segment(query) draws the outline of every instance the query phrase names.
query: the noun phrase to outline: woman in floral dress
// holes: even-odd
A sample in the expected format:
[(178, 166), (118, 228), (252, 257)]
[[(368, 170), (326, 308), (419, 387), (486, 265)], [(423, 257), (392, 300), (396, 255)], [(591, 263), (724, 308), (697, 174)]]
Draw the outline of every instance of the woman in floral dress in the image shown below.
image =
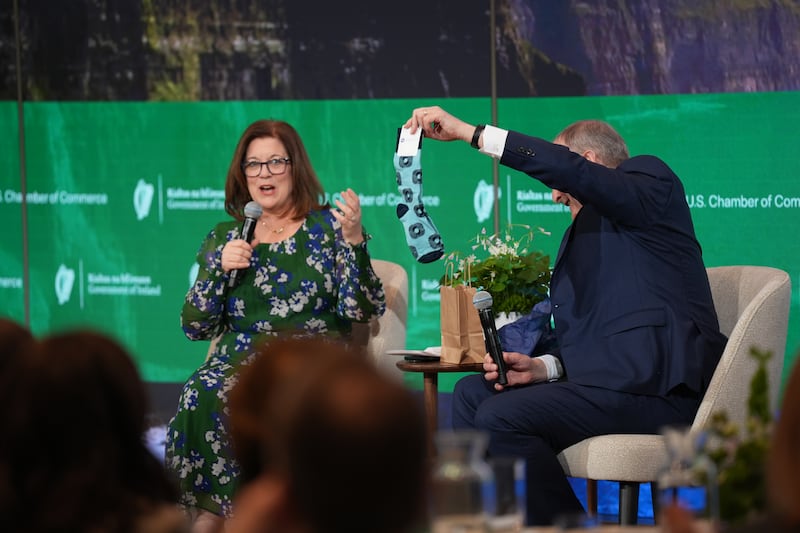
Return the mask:
[[(262, 119), (248, 126), (237, 144), (226, 182), (226, 211), (236, 219), (217, 224), (207, 236), (198, 253), (199, 273), (186, 297), (181, 316), (183, 331), (192, 341), (219, 338), (210, 356), (189, 378), (182, 391), (177, 412), (168, 425), (166, 463), (180, 484), (182, 504), (195, 511), (194, 531), (221, 531), (225, 517), (231, 514), (238, 473), (226, 426), (228, 392), (235, 385), (239, 366), (248, 364), (257, 346), (274, 335), (348, 337), (353, 322), (365, 322), (384, 313), (385, 301), (382, 285), (372, 269), (363, 230), (358, 195), (349, 189), (343, 192), (334, 209), (320, 203), (324, 194), (299, 135), (289, 123)], [(251, 243), (241, 239), (244, 206), (253, 200), (262, 208)], [(239, 270), (238, 283), (229, 289), (231, 271)]]

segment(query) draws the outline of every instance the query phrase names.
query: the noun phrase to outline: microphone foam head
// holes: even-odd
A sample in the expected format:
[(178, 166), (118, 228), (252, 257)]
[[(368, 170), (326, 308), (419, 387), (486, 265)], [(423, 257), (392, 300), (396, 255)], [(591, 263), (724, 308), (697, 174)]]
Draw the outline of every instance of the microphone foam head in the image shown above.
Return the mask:
[(244, 216), (247, 218), (252, 218), (256, 219), (260, 217), (262, 213), (262, 207), (258, 203), (254, 201), (250, 201), (245, 205), (244, 210)]
[(480, 311), (483, 310), (492, 308), (493, 300), (491, 294), (486, 291), (482, 290), (475, 293), (473, 297), (473, 304), (476, 309)]

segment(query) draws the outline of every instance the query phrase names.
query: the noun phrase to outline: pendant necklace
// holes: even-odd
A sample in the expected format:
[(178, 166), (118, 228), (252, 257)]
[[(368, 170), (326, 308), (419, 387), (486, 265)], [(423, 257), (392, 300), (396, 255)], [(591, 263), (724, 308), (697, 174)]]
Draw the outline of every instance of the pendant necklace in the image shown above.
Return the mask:
[(283, 232), (285, 227), (286, 226), (282, 226), (279, 228), (273, 229), (268, 227), (266, 221), (262, 220), (261, 223), (268, 231), (270, 231), (275, 234), (279, 234)]

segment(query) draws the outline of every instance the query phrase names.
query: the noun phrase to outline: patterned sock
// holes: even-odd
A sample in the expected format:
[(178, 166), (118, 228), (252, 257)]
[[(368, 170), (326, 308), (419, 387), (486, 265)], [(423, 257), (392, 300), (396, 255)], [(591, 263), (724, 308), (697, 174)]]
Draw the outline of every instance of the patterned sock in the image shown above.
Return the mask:
[[(443, 256), (444, 250), (440, 234), (428, 215), (422, 202), (422, 188), (421, 147), (414, 156), (401, 156), (396, 152), (394, 156), (394, 163), (398, 188), (402, 198), (396, 207), (396, 213), (404, 227), (406, 239), (412, 254), (416, 260), (422, 263), (432, 262)], [(398, 130), (398, 141), (400, 134)]]

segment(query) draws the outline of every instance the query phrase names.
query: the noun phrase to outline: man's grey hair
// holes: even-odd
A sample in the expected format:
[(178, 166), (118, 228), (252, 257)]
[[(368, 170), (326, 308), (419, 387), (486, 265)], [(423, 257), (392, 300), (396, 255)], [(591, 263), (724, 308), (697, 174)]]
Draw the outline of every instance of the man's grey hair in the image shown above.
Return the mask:
[(589, 150), (593, 151), (601, 163), (611, 168), (615, 168), (630, 157), (624, 139), (608, 123), (597, 120), (581, 120), (568, 126), (557, 135), (555, 142), (569, 147), (571, 151), (582, 154)]

